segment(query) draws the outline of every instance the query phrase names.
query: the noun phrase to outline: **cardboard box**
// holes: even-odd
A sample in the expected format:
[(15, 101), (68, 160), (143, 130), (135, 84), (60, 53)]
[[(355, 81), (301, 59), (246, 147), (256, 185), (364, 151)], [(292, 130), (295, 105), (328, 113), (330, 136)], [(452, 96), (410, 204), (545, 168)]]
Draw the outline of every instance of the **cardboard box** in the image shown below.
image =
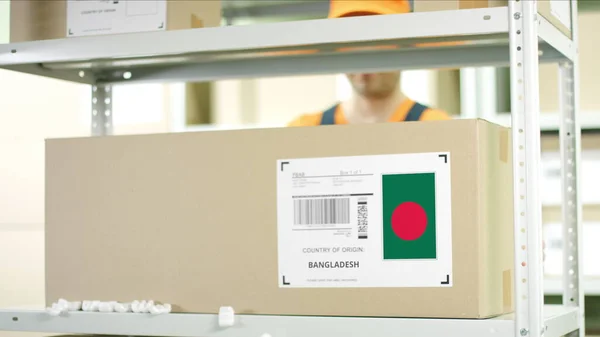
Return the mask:
[[(416, 12), (423, 12), (466, 9), (501, 7), (508, 6), (508, 0), (415, 0), (413, 10)], [(538, 13), (546, 19), (570, 39), (572, 37), (571, 32), (572, 17), (571, 16), (571, 0), (538, 0)]]
[(414, 0), (413, 11), (416, 12), (423, 12), (436, 11), (451, 10), (468, 9), (483, 8), (498, 7), (507, 6), (507, 0)]
[(219, 26), (221, 18), (221, 2), (217, 0), (165, 0), (139, 1), (135, 0), (103, 1), (77, 1), (57, 0), (49, 1), (27, 0), (10, 0), (10, 42), (17, 42), (31, 41), (93, 35), (99, 35), (153, 31), (187, 29)]
[(46, 144), (46, 297), (48, 304), (62, 298), (73, 300), (127, 301), (149, 299), (173, 304), (176, 312), (217, 313), (220, 306), (229, 305), (241, 314), (482, 318), (510, 312), (513, 307), (512, 277), (513, 273), (512, 176), (509, 130), (480, 120), (456, 120), (436, 122), (285, 128), (50, 140)]
[(66, 37), (66, 1), (61, 0), (55, 1), (14, 0), (10, 0), (10, 43), (63, 38)]

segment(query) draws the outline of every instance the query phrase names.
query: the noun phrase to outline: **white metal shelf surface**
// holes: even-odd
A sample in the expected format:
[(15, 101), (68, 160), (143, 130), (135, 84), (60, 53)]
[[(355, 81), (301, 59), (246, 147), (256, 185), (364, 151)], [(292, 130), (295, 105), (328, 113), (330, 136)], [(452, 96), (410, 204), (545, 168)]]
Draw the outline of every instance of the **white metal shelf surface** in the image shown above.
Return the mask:
[[(403, 68), (408, 69), (488, 65), (509, 66), (509, 12), (508, 7), (491, 8), (342, 18), (273, 23), (244, 26), (229, 26), (188, 30), (71, 38), (0, 45), (0, 67), (23, 72), (88, 84), (155, 81), (214, 80), (218, 79), (324, 73), (339, 73), (359, 70), (378, 71)], [(570, 40), (540, 16), (539, 21), (541, 61), (555, 62), (572, 58), (574, 49)], [(386, 46), (386, 49), (357, 50), (358, 48)], [(459, 44), (436, 45), (437, 42), (458, 42)]]
[[(212, 337), (258, 337), (268, 335), (272, 337), (295, 337), (318, 336), (336, 337), (409, 336), (429, 337), (450, 336), (466, 336), (491, 337), (514, 336), (515, 327), (512, 314), (490, 319), (414, 319), (392, 318), (365, 318), (288, 316), (237, 315), (235, 325), (228, 328), (220, 328), (218, 324), (218, 315), (208, 314), (169, 314), (165, 315), (102, 313), (74, 312), (54, 318), (42, 310), (18, 311), (0, 310), (0, 330), (58, 333), (96, 334), (137, 336)], [(555, 305), (547, 305), (545, 309), (546, 337), (559, 337), (578, 329), (578, 309), (574, 307), (566, 307)]]

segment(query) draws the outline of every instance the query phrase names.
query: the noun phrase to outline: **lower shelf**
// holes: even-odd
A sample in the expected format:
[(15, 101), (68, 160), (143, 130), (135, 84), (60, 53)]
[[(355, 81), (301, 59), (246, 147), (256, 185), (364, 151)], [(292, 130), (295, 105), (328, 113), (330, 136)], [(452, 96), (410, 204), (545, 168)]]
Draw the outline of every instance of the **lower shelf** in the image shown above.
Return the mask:
[[(272, 316), (252, 315), (237, 315), (235, 325), (228, 328), (220, 328), (217, 323), (217, 315), (205, 314), (173, 314), (153, 316), (146, 314), (132, 314), (74, 312), (54, 318), (42, 310), (0, 310), (0, 331), (20, 331), (58, 333), (93, 334), (143, 336), (160, 336), (245, 337), (297, 337), (316, 336), (339, 337), (358, 336), (371, 337), (375, 335), (382, 337), (391, 336), (418, 336), (422, 337), (457, 336), (471, 336), (475, 337), (494, 336), (514, 336), (514, 327), (513, 314), (485, 320), (449, 319), (362, 318), (341, 317)], [(578, 329), (579, 319), (579, 310), (575, 307), (566, 307), (558, 305), (548, 305), (544, 308), (547, 330), (544, 337), (558, 337)]]

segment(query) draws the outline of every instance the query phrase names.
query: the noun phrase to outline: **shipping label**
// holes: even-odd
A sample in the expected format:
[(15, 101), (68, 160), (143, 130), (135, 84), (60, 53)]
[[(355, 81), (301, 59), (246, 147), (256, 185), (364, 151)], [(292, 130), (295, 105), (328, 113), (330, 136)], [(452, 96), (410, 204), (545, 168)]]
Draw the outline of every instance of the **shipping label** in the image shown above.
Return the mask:
[(288, 288), (371, 287), (452, 287), (451, 160), (450, 153), (418, 153), (405, 154), (297, 159), (278, 160), (277, 165), (277, 201), (279, 286)]
[(71, 37), (95, 35), (110, 34), (143, 32), (148, 31), (158, 31), (166, 29), (167, 0), (69, 0), (67, 3), (67, 36)]

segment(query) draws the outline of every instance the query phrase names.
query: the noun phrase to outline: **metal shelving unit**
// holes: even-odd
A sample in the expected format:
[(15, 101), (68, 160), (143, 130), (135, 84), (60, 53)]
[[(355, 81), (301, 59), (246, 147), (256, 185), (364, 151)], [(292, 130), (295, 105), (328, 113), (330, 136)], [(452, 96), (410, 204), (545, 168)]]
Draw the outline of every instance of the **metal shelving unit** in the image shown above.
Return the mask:
[[(584, 335), (584, 322), (581, 259), (577, 249), (581, 246), (581, 204), (579, 192), (580, 134), (578, 115), (578, 96), (577, 1), (572, 2), (573, 40), (568, 38), (537, 13), (537, 1), (511, 0), (509, 7), (290, 22), (245, 26), (229, 26), (196, 30), (145, 33), (32, 42), (0, 46), (0, 67), (17, 71), (92, 85), (93, 95), (92, 135), (110, 135), (112, 130), (111, 89), (113, 85), (136, 82), (200, 80), (305, 74), (471, 66), (511, 66), (512, 123), (514, 176), (515, 279), (515, 314), (486, 320), (303, 317), (240, 315), (232, 328), (217, 328), (217, 315), (177, 314), (154, 316), (131, 314), (71, 313), (64, 317), (51, 317), (42, 311), (0, 310), (0, 330), (136, 335), (191, 336), (289, 337), (310, 335), (337, 336), (405, 335), (434, 336), (451, 334), (465, 336), (560, 336), (570, 333)], [(539, 192), (540, 160), (539, 61), (560, 63), (561, 100), (562, 106), (560, 131), (562, 160), (564, 231), (567, 247), (564, 251), (564, 293), (562, 306), (543, 306), (541, 203)]]

